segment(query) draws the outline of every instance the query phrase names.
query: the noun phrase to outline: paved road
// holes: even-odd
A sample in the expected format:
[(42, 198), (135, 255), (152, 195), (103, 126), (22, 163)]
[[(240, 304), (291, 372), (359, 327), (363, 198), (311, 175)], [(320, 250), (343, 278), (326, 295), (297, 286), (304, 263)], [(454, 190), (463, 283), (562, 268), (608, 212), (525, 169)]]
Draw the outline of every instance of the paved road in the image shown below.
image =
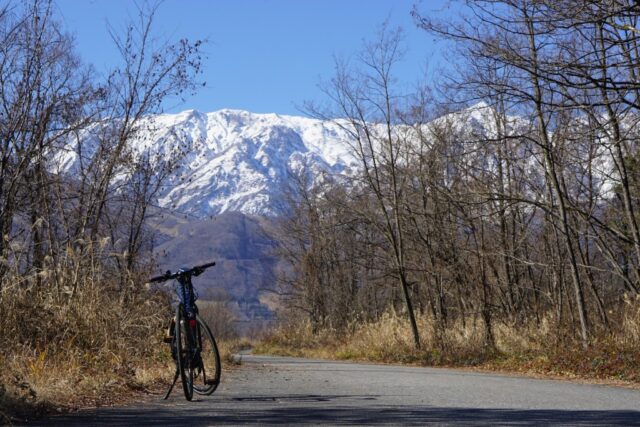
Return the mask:
[(218, 391), (212, 396), (188, 402), (175, 390), (169, 401), (161, 401), (159, 397), (153, 401), (129, 407), (92, 410), (51, 418), (46, 425), (82, 426), (93, 425), (128, 426), (187, 425), (191, 426), (256, 424), (263, 425), (313, 424), (348, 425), (388, 424), (399, 425), (509, 425), (513, 426), (558, 424), (563, 425), (640, 425), (640, 391), (626, 389), (548, 380), (538, 380), (454, 370), (347, 363), (302, 359), (244, 355), (241, 369), (227, 373)]

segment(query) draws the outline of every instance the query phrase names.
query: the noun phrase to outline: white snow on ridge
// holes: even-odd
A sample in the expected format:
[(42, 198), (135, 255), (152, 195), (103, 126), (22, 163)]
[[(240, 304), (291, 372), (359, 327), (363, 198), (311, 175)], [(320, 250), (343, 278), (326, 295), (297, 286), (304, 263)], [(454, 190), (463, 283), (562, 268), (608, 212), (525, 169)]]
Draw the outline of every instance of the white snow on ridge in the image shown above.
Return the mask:
[[(224, 109), (215, 112), (205, 113), (189, 110), (176, 114), (163, 114), (146, 119), (133, 145), (133, 154), (148, 151), (154, 156), (169, 158), (180, 151), (179, 168), (167, 178), (158, 198), (160, 206), (202, 218), (230, 211), (237, 211), (252, 215), (277, 215), (292, 173), (297, 173), (308, 166), (307, 175), (312, 176), (311, 186), (325, 181), (324, 175), (354, 175), (362, 166), (351, 152), (349, 133), (336, 123), (301, 117), (272, 114), (257, 114), (239, 110)], [(493, 138), (496, 134), (495, 110), (483, 102), (465, 110), (444, 116), (424, 125), (425, 134), (429, 135), (432, 126), (451, 126), (452, 134), (458, 135), (449, 149), (448, 155), (457, 157), (470, 170), (482, 170), (489, 174), (495, 172), (497, 157), (493, 147), (479, 142), (486, 136)], [(516, 141), (510, 151), (530, 180), (542, 180), (537, 150), (533, 145), (521, 144)], [(612, 174), (612, 167), (604, 153), (600, 153), (596, 183), (604, 197), (615, 179)], [(77, 165), (77, 153), (70, 149), (57, 156), (61, 169), (71, 173)], [(521, 117), (508, 117), (505, 123), (509, 134), (517, 134), (532, 125)], [(91, 151), (91, 138), (89, 132), (83, 150)], [(574, 172), (577, 181), (583, 181), (581, 169)], [(575, 153), (578, 158), (584, 153)]]
[(161, 206), (202, 217), (219, 214), (228, 211), (239, 211), (246, 214), (263, 215), (277, 215), (276, 201), (281, 199), (283, 191), (292, 171), (296, 172), (306, 164), (313, 170), (320, 170), (335, 174), (354, 169), (357, 163), (354, 157), (350, 154), (346, 143), (347, 133), (334, 124), (308, 118), (270, 114), (256, 114), (244, 111), (226, 109), (206, 114), (191, 110), (176, 114), (165, 114), (154, 117), (151, 132), (142, 133), (136, 146), (142, 149), (155, 145), (152, 150), (159, 153), (169, 153), (178, 138), (189, 146), (180, 168), (168, 179), (158, 201)]

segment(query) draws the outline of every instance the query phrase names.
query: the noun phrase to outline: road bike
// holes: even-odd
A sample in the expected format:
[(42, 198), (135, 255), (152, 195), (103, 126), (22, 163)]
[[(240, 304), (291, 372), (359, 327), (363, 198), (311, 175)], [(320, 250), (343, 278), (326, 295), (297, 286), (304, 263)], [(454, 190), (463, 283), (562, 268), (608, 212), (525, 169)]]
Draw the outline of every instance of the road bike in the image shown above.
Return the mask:
[(167, 271), (164, 275), (151, 278), (148, 283), (161, 282), (174, 279), (177, 281), (176, 290), (180, 301), (177, 307), (175, 316), (169, 329), (169, 334), (164, 340), (170, 344), (172, 357), (176, 365), (176, 370), (173, 381), (164, 398), (168, 398), (178, 379), (181, 378), (184, 394), (188, 401), (192, 400), (194, 392), (201, 395), (209, 395), (213, 393), (220, 383), (221, 371), (221, 365), (219, 353), (214, 337), (210, 329), (200, 316), (196, 302), (197, 296), (191, 279), (200, 275), (208, 268), (214, 266), (214, 262), (188, 268), (183, 268), (174, 273)]

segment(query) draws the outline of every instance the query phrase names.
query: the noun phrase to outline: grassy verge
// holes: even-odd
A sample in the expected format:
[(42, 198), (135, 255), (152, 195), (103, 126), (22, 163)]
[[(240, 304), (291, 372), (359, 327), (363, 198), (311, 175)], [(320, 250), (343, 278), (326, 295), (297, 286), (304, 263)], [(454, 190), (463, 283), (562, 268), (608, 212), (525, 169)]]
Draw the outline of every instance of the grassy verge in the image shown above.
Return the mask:
[[(169, 347), (162, 342), (163, 329), (158, 329), (157, 333), (145, 343), (152, 346), (144, 357), (132, 357), (127, 359), (125, 354), (80, 351), (72, 345), (60, 352), (13, 352), (10, 358), (0, 357), (0, 424), (29, 420), (53, 413), (70, 411), (85, 407), (106, 406), (126, 403), (133, 400), (138, 400), (149, 394), (158, 395), (165, 392), (173, 377), (174, 363), (170, 356)], [(218, 343), (224, 372), (234, 368), (239, 362), (231, 356), (238, 351), (252, 345), (244, 340), (226, 340)]]
[(170, 315), (170, 308), (166, 297), (158, 293), (152, 293), (138, 287), (125, 288), (108, 283), (87, 283), (77, 289), (58, 292), (35, 286), (20, 289), (7, 286), (0, 293), (2, 312), (0, 320), (0, 384), (0, 417), (5, 422), (33, 418), (52, 411), (63, 411), (79, 407), (114, 404), (141, 392), (147, 391), (166, 380), (169, 374), (170, 356), (162, 343), (163, 327)]
[[(17, 275), (15, 281), (6, 281), (0, 289), (0, 424), (36, 418), (48, 413), (72, 410), (77, 408), (118, 404), (140, 398), (145, 394), (163, 392), (173, 377), (174, 367), (169, 348), (163, 341), (164, 332), (173, 313), (168, 295), (138, 285), (143, 279), (132, 279), (129, 285), (90, 278), (80, 282), (75, 289), (56, 289), (36, 282), (25, 285)], [(231, 354), (246, 344), (238, 341), (219, 342), (224, 369), (228, 368), (233, 360)]]
[(138, 360), (127, 362), (116, 357), (112, 360), (106, 361), (91, 360), (93, 356), (86, 354), (62, 357), (58, 354), (49, 355), (44, 352), (34, 355), (15, 355), (10, 362), (3, 363), (3, 393), (0, 397), (0, 408), (5, 415), (5, 420), (9, 417), (19, 420), (34, 418), (53, 412), (60, 412), (85, 407), (110, 405), (124, 402), (141, 393), (147, 393), (169, 380), (170, 372), (167, 362), (163, 361), (164, 354), (158, 353), (158, 357), (147, 361)]
[(561, 335), (557, 327), (547, 320), (529, 327), (515, 327), (499, 324), (494, 328), (495, 348), (486, 347), (481, 325), (468, 320), (464, 325), (460, 322), (449, 325), (445, 332), (437, 335), (428, 318), (418, 319), (422, 336), (422, 350), (416, 350), (413, 344), (411, 332), (404, 317), (389, 313), (378, 322), (355, 326), (346, 332), (326, 330), (314, 333), (308, 323), (298, 322), (294, 325), (282, 326), (253, 348), (255, 353), (265, 354), (405, 364), (424, 366), (461, 367), (515, 373), (527, 375), (590, 380), (634, 386), (640, 386), (640, 354), (633, 330), (637, 324), (633, 322), (623, 322), (624, 328), (617, 333), (601, 332), (589, 349), (585, 350), (576, 342)]

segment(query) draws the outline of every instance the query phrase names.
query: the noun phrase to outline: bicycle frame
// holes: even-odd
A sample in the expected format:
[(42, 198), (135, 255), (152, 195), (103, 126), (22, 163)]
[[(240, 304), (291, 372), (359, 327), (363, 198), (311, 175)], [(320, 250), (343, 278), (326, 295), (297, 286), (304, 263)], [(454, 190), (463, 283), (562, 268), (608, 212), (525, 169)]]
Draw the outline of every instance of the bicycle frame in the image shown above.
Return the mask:
[[(183, 274), (185, 275), (180, 275), (176, 278), (179, 284), (177, 292), (181, 303), (183, 305), (185, 313), (188, 319), (195, 319), (195, 315), (197, 314), (197, 307), (195, 303), (196, 297), (191, 278), (192, 274)], [(181, 269), (178, 273), (180, 273)]]

